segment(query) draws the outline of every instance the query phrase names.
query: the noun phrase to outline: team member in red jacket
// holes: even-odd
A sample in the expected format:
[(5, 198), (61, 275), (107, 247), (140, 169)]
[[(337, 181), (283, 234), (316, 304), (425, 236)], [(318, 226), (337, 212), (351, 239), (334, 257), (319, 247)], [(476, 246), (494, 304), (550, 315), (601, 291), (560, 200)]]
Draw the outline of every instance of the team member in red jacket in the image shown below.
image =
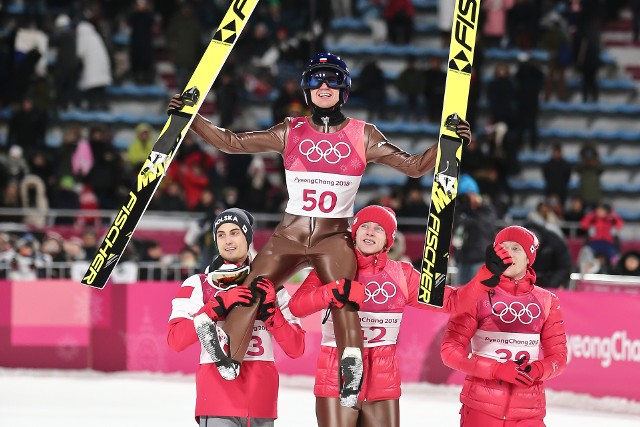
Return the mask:
[[(478, 283), (460, 288), (446, 287), (444, 305), (441, 309), (417, 303), (420, 274), (407, 262), (394, 261), (387, 258), (388, 251), (394, 242), (397, 226), (395, 214), (392, 209), (380, 206), (368, 206), (359, 211), (354, 217), (352, 230), (358, 267), (356, 277), (343, 299), (359, 305), (359, 314), (364, 340), (364, 377), (361, 391), (358, 396), (360, 410), (340, 405), (338, 379), (335, 374), (338, 362), (338, 356), (333, 326), (329, 317), (322, 327), (322, 340), (315, 381), (316, 410), (318, 425), (322, 427), (371, 427), (375, 426), (394, 427), (399, 426), (400, 373), (396, 357), (396, 343), (404, 309), (406, 305), (422, 309), (449, 312), (466, 311), (490, 289)], [(325, 287), (314, 270), (290, 299), (290, 310), (297, 316), (302, 317), (326, 308), (331, 302), (334, 291), (330, 285)]]
[[(535, 285), (536, 277), (531, 265), (535, 259), (538, 241), (533, 233), (523, 227), (511, 226), (500, 231), (486, 253), (486, 261), (471, 283), (497, 284), (497, 287), (468, 311), (450, 318), (441, 347), (441, 356), (446, 365), (467, 374), (461, 393), (461, 426), (470, 427), (545, 427), (543, 420), (546, 413), (546, 405), (543, 381), (558, 375), (564, 370), (567, 362), (566, 337), (559, 299), (552, 293)], [(466, 349), (470, 342), (471, 353)]]
[[(201, 427), (246, 427), (248, 422), (253, 427), (272, 427), (277, 414), (278, 374), (274, 361), (272, 337), (276, 340), (287, 355), (293, 358), (301, 356), (304, 350), (304, 333), (297, 318), (291, 315), (288, 306), (290, 297), (285, 288), (281, 288), (276, 294), (274, 285), (263, 277), (255, 278), (250, 287), (240, 285), (250, 271), (248, 249), (251, 242), (253, 217), (244, 210), (233, 208), (220, 213), (214, 223), (214, 238), (220, 254), (209, 267), (207, 274), (197, 274), (186, 279), (173, 300), (168, 332), (168, 343), (175, 351), (181, 351), (201, 340), (200, 364), (196, 373), (196, 385), (197, 395), (195, 416)], [(236, 381), (231, 382), (224, 380), (206, 350), (215, 329), (213, 322), (224, 323), (225, 316), (232, 307), (239, 305), (249, 306), (257, 298), (260, 302), (249, 347), (246, 353), (244, 366)]]

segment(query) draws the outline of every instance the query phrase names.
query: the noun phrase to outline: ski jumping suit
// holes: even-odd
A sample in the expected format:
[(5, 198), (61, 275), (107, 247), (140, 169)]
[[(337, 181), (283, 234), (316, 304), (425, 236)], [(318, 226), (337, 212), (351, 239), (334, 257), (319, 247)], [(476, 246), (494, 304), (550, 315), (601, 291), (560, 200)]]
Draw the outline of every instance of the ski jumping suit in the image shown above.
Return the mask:
[[(274, 361), (273, 337), (289, 357), (295, 358), (301, 356), (304, 350), (304, 332), (300, 326), (299, 320), (290, 313), (288, 306), (290, 297), (286, 289), (282, 287), (278, 292), (276, 298), (281, 314), (275, 313), (273, 326), (268, 326), (262, 321), (254, 320), (250, 344), (245, 356), (245, 362), (238, 378), (234, 381), (227, 381), (222, 378), (207, 352), (201, 346), (200, 363), (196, 372), (196, 386), (197, 394), (195, 415), (198, 422), (201, 416), (251, 418), (251, 426), (273, 426), (273, 419), (277, 418), (277, 404), (279, 377)], [(203, 273), (186, 278), (172, 302), (172, 309), (168, 329), (168, 344), (176, 351), (181, 351), (199, 341), (194, 328), (193, 317), (210, 298), (231, 288), (221, 288)]]
[[(420, 177), (435, 166), (437, 144), (420, 154), (412, 155), (389, 143), (384, 136), (374, 125), (350, 118), (335, 126), (327, 126), (326, 132), (307, 117), (289, 118), (267, 130), (235, 134), (228, 130), (215, 126), (202, 116), (197, 115), (191, 128), (208, 143), (226, 153), (244, 153), (277, 152), (283, 156), (289, 200), (282, 220), (265, 246), (258, 254), (252, 264), (252, 270), (244, 283), (248, 284), (258, 275), (267, 276), (278, 288), (296, 272), (307, 266), (313, 267), (324, 284), (343, 278), (351, 279), (355, 276), (356, 264), (352, 239), (349, 232), (348, 218), (352, 216), (356, 193), (368, 161), (385, 164), (409, 176)], [(231, 357), (240, 362), (248, 344), (250, 325), (257, 309), (256, 305), (250, 307), (236, 307), (230, 312), (224, 329), (230, 339)], [(348, 305), (340, 309), (333, 308), (332, 313), (338, 347), (341, 352), (346, 346), (360, 347), (362, 342), (356, 310)]]
[[(543, 419), (546, 413), (546, 403), (543, 381), (558, 375), (565, 369), (567, 361), (566, 337), (559, 299), (552, 293), (535, 285), (535, 272), (530, 267), (522, 279), (516, 280), (502, 276), (491, 299), (483, 298), (469, 312), (450, 317), (441, 347), (441, 354), (444, 364), (467, 374), (460, 396), (463, 405), (461, 409), (461, 424), (465, 427), (544, 427)], [(542, 377), (531, 386), (518, 386), (492, 378), (492, 371), (496, 364), (509, 360), (517, 361), (524, 355), (528, 361), (541, 361), (543, 368)], [(471, 342), (471, 355), (466, 349)]]
[[(389, 260), (386, 252), (365, 256), (356, 250), (358, 268), (355, 280), (365, 284), (365, 300), (359, 312), (364, 340), (364, 381), (358, 400), (368, 402), (360, 412), (340, 407), (336, 399), (317, 399), (316, 413), (320, 427), (371, 427), (376, 426), (399, 427), (400, 372), (396, 357), (396, 343), (405, 306), (409, 305), (416, 308), (447, 313), (467, 312), (490, 289), (478, 282), (459, 288), (446, 286), (443, 307), (439, 308), (417, 303), (420, 275), (410, 263)], [(322, 326), (322, 342), (316, 370), (314, 393), (317, 398), (339, 398), (338, 378), (335, 373), (339, 364), (333, 327), (329, 318)], [(323, 282), (313, 270), (292, 297), (289, 307), (299, 318), (327, 308), (322, 303)]]

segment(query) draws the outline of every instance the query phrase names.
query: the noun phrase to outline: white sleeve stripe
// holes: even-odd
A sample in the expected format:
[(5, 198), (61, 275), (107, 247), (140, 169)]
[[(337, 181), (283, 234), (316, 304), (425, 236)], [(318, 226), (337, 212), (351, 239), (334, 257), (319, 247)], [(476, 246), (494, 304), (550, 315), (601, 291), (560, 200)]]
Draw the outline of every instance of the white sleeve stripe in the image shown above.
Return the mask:
[(172, 311), (169, 320), (176, 318), (187, 318), (192, 319), (195, 314), (204, 306), (203, 299), (202, 283), (198, 275), (193, 275), (188, 278), (182, 283), (181, 287), (191, 287), (193, 289), (189, 298), (174, 298), (172, 301)]

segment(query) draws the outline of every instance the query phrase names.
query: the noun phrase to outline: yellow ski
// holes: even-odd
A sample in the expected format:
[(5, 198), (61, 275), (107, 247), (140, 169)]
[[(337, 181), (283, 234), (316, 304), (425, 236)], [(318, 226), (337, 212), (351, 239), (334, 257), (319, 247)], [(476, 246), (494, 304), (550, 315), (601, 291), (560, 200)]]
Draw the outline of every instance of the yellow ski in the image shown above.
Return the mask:
[(420, 289), (418, 295), (418, 302), (442, 308), (443, 303), (455, 206), (462, 149), (462, 141), (455, 132), (456, 125), (459, 119), (466, 116), (473, 58), (480, 7), (480, 0), (456, 0), (451, 37), (448, 67), (440, 132), (427, 226), (421, 271)]
[(232, 49), (239, 35), (245, 26), (259, 0), (233, 0), (231, 4), (189, 81), (183, 93), (184, 106), (180, 111), (170, 115), (141, 170), (138, 175), (136, 185), (129, 193), (128, 200), (119, 210), (114, 221), (94, 257), (81, 283), (85, 285), (100, 289), (104, 288), (110, 276), (161, 181), (200, 107)]

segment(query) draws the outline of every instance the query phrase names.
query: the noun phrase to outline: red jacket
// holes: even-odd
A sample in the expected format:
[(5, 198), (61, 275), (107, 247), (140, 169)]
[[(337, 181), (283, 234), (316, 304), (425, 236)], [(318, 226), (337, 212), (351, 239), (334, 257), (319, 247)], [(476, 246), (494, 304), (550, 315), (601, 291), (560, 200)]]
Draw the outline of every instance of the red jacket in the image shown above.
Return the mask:
[[(552, 293), (535, 285), (535, 273), (530, 268), (525, 277), (519, 280), (510, 279), (503, 276), (491, 298), (483, 298), (467, 312), (452, 316), (448, 323), (441, 347), (441, 354), (444, 364), (467, 374), (461, 393), (460, 400), (464, 405), (497, 418), (509, 420), (542, 419), (546, 413), (546, 405), (543, 381), (558, 375), (565, 369), (567, 360), (566, 337), (559, 299)], [(499, 359), (518, 360), (524, 355), (541, 362), (544, 369), (541, 379), (529, 387), (517, 386), (493, 379), (491, 374)], [(472, 349), (471, 354), (468, 350), (469, 343)]]
[[(365, 300), (359, 312), (364, 340), (364, 378), (359, 400), (375, 401), (400, 398), (400, 373), (396, 356), (396, 342), (405, 305), (426, 310), (449, 312), (462, 312), (470, 309), (488, 288), (478, 283), (460, 288), (445, 287), (444, 308), (431, 307), (417, 302), (420, 274), (409, 263), (388, 260), (386, 252), (366, 257), (356, 250), (358, 269), (355, 280), (365, 284)], [(323, 326), (323, 335), (321, 349), (317, 364), (314, 392), (317, 397), (339, 397), (338, 379), (336, 373), (338, 369), (338, 355), (333, 332), (333, 326), (330, 319)], [(327, 308), (323, 301), (324, 285), (313, 270), (292, 297), (289, 306), (294, 315), (302, 317)]]
[[(273, 360), (273, 337), (288, 356), (296, 359), (304, 353), (304, 333), (297, 318), (293, 317), (288, 309), (289, 295), (283, 287), (277, 294), (279, 308), (274, 315), (273, 326), (268, 326), (262, 321), (255, 321), (253, 336), (241, 367), (239, 377), (233, 381), (223, 380), (207, 352), (201, 347), (200, 364), (196, 372), (196, 421), (201, 416), (216, 416), (250, 418), (277, 418), (278, 372)], [(204, 274), (192, 276), (185, 280), (172, 302), (172, 310), (168, 330), (168, 345), (176, 351), (181, 351), (199, 341), (194, 328), (193, 317), (213, 294), (225, 291), (216, 287)]]
[(592, 240), (601, 240), (613, 243), (614, 239), (613, 231), (614, 227), (618, 231), (622, 229), (624, 223), (622, 219), (618, 214), (614, 213), (607, 214), (606, 216), (602, 217), (597, 216), (595, 211), (588, 213), (581, 221), (580, 225), (582, 229), (589, 231), (591, 241)]

